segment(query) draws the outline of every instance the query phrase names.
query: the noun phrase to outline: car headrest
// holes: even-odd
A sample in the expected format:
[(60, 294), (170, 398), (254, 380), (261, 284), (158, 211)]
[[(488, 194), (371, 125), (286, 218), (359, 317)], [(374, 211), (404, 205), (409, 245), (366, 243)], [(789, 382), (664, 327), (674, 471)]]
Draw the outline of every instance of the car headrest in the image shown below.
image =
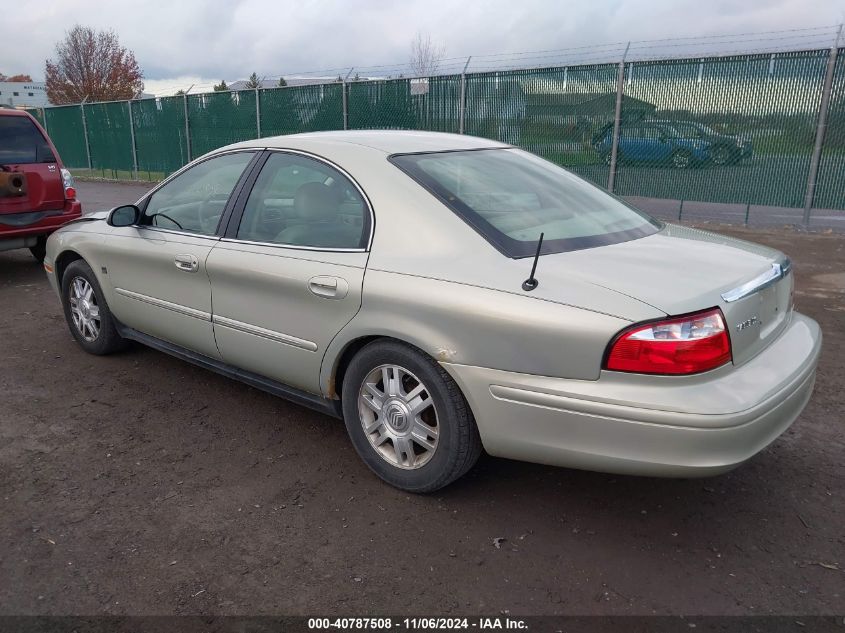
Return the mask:
[(337, 215), (339, 207), (339, 201), (333, 190), (324, 184), (317, 182), (310, 182), (302, 185), (295, 191), (294, 206), (295, 215), (301, 218), (313, 221), (331, 218)]

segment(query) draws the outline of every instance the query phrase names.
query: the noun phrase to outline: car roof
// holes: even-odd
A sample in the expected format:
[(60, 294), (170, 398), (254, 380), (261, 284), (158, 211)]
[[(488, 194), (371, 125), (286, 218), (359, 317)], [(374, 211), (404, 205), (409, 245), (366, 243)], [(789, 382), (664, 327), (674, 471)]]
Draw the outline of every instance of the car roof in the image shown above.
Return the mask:
[(488, 139), (458, 134), (409, 130), (352, 130), (350, 131), (333, 131), (304, 133), (264, 138), (243, 142), (230, 147), (244, 148), (248, 147), (289, 148), (308, 149), (311, 145), (323, 148), (333, 145), (337, 147), (355, 145), (365, 147), (388, 154), (464, 150), (505, 147), (510, 145)]
[(15, 116), (32, 117), (25, 111), (12, 108), (4, 107), (0, 107), (0, 116)]

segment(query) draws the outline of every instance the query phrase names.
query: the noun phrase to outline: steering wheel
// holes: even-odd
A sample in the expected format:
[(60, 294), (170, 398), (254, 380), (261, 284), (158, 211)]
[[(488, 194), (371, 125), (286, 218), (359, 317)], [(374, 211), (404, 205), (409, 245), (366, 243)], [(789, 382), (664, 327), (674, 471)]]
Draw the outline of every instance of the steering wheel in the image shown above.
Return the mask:
[(153, 226), (159, 226), (157, 218), (162, 217), (176, 225), (180, 230), (184, 230), (184, 227), (177, 221), (165, 213), (158, 212), (150, 215), (149, 217)]

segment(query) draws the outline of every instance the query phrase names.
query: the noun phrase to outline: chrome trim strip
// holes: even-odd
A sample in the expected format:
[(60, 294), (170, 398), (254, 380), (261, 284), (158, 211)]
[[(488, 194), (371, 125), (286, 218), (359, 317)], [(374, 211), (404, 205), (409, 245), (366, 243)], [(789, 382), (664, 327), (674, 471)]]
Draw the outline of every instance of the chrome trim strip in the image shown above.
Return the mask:
[(743, 284), (722, 294), (721, 297), (725, 302), (730, 303), (746, 297), (774, 284), (781, 279), (787, 276), (791, 269), (791, 262), (787, 257), (778, 263), (772, 263), (771, 269), (763, 273)]
[(191, 232), (189, 231), (182, 231), (160, 227), (153, 225), (131, 225), (138, 230), (145, 230), (173, 234), (183, 236), (215, 241), (220, 241), (220, 237), (216, 235), (211, 235)]
[(143, 302), (156, 307), (167, 309), (180, 314), (201, 320), (211, 322), (212, 318), (211, 314), (206, 312), (146, 295), (127, 290), (120, 288), (115, 288), (115, 292), (123, 296)]
[(312, 352), (316, 352), (318, 348), (316, 343), (278, 332), (249, 324), (229, 318), (214, 315), (212, 319), (214, 324), (236, 330), (245, 333), (261, 337), (266, 339)]
[(327, 252), (360, 253), (368, 252), (366, 248), (336, 248), (324, 247), (302, 246), (290, 245), (271, 242), (263, 242), (247, 240), (242, 240), (234, 238), (221, 238), (220, 243), (238, 244), (273, 247), (289, 250), (301, 250)]

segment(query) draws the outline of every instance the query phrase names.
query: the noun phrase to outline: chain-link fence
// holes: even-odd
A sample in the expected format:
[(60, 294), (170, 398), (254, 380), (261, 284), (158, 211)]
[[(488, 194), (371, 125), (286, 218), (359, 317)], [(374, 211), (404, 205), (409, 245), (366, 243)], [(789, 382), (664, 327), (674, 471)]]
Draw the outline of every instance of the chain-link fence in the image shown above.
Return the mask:
[(206, 152), (237, 141), (306, 131), (374, 128), (428, 130), (469, 134), (503, 141), (532, 151), (624, 197), (676, 201), (680, 215), (686, 202), (743, 204), (746, 218), (752, 206), (783, 207), (805, 210), (792, 215), (808, 222), (810, 208), (845, 209), (845, 49), (822, 49), (690, 59), (657, 60), (379, 80), (343, 81), (313, 85), (211, 93), (124, 102), (83, 104), (32, 111), (46, 126), (67, 165), (107, 177), (159, 179)]

